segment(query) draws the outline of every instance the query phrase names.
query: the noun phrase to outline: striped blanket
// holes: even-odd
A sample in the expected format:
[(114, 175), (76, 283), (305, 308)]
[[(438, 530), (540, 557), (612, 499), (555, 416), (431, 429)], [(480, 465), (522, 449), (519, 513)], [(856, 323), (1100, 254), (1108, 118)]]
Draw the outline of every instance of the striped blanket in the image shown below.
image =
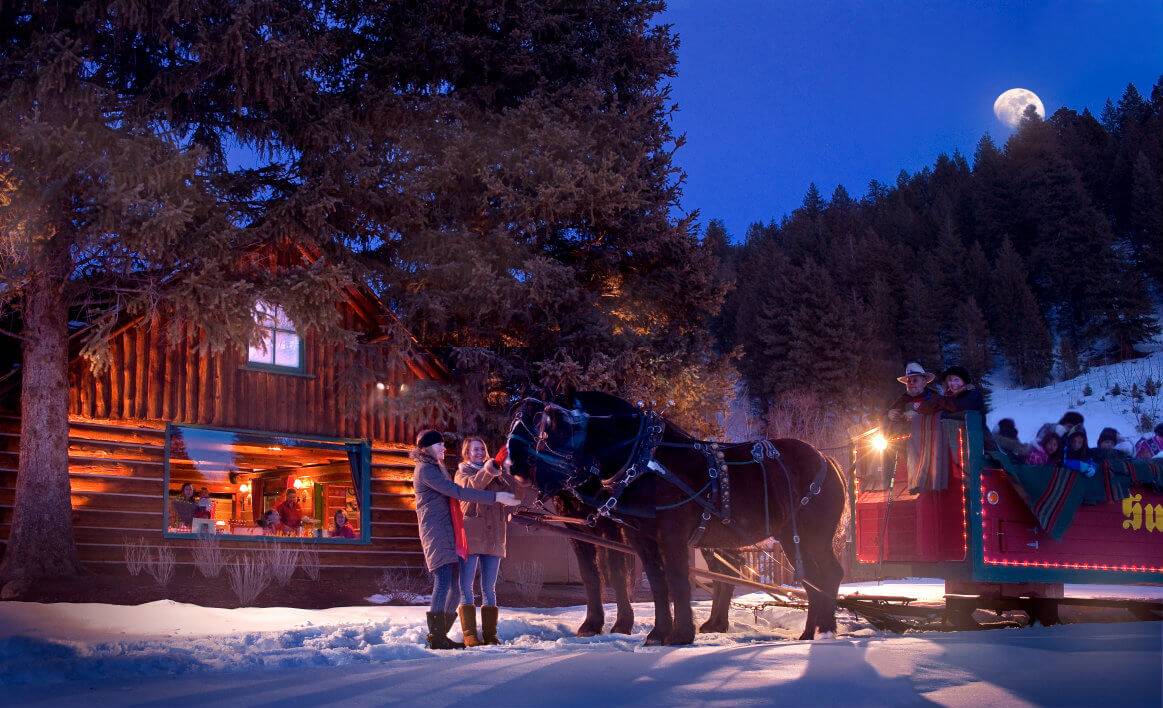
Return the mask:
[(1040, 527), (1056, 539), (1060, 539), (1069, 527), (1080, 506), (1120, 501), (1128, 496), (1132, 485), (1148, 485), (1163, 491), (1163, 461), (1149, 460), (1097, 459), (1098, 471), (1094, 477), (1088, 478), (1066, 468), (1047, 465), (1025, 465), (1015, 462), (1002, 451), (992, 451), (991, 455), (999, 462), (1037, 520)]
[(937, 415), (920, 415), (913, 419), (911, 432), (907, 446), (907, 461), (909, 485), (910, 492), (938, 491), (948, 489), (951, 461), (959, 452), (959, 431), (963, 423), (956, 420), (943, 420)]

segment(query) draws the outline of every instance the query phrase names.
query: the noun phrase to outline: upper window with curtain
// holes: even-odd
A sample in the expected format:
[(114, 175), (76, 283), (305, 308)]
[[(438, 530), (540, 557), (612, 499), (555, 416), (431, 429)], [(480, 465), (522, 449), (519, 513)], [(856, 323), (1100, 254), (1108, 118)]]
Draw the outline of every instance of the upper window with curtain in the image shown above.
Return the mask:
[(279, 371), (303, 373), (305, 369), (304, 364), (304, 344), (293, 323), (282, 308), (267, 302), (260, 301), (256, 304), (255, 313), (258, 341), (250, 345), (248, 352), (248, 366)]

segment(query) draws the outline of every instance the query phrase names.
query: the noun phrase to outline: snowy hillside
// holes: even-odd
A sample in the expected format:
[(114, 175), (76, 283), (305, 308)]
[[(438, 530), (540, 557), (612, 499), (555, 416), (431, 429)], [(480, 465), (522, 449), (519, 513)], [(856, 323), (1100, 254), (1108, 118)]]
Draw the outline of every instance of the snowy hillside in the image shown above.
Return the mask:
[(1136, 439), (1141, 434), (1135, 431), (1143, 415), (1156, 423), (1163, 420), (1163, 392), (1147, 395), (1148, 381), (1154, 382), (1156, 388), (1163, 380), (1163, 350), (1143, 358), (1111, 365), (1096, 367), (1076, 378), (1035, 389), (1009, 389), (998, 387), (992, 388), (991, 407), (988, 422), (992, 429), (1001, 418), (1013, 418), (1023, 441), (1031, 441), (1042, 423), (1057, 422), (1066, 410), (1075, 410), (1083, 415), (1091, 445), (1095, 445), (1100, 431), (1105, 427), (1114, 427), (1121, 435)]

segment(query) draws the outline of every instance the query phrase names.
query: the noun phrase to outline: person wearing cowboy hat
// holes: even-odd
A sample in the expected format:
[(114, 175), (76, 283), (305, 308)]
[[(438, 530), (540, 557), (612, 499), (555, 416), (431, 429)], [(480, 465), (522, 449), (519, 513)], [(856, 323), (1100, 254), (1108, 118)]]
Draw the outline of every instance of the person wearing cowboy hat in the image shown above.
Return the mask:
[(920, 363), (910, 361), (905, 368), (904, 375), (896, 379), (905, 386), (905, 390), (892, 404), (886, 412), (885, 428), (901, 428), (900, 432), (907, 432), (908, 423), (918, 414), (914, 408), (914, 404), (930, 400), (939, 394), (929, 386), (935, 378), (934, 374), (926, 371)]
[(944, 389), (944, 394), (931, 399), (913, 404), (913, 408), (919, 413), (926, 414), (940, 413), (942, 418), (963, 420), (967, 411), (976, 411), (984, 415), (985, 411), (984, 398), (979, 388), (975, 385), (969, 372), (963, 367), (955, 365), (948, 368), (940, 375)]

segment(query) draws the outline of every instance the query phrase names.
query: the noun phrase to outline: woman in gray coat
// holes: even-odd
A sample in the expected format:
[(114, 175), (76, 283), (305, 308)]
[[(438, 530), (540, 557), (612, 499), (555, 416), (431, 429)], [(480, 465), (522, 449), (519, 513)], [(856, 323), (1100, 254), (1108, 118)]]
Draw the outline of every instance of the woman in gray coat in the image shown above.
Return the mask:
[(428, 429), (418, 436), (415, 451), (414, 490), (420, 538), (427, 567), (434, 577), (432, 600), (427, 617), (429, 631), (428, 646), (433, 649), (463, 648), (464, 644), (451, 641), (446, 636), (457, 616), (454, 610), (459, 603), (459, 591), (456, 586), (456, 573), (460, 559), (467, 556), (467, 546), (458, 549), (457, 532), (464, 533), (459, 501), (515, 506), (519, 503), (512, 493), (469, 489), (455, 484), (443, 464), (445, 449), (442, 433)]
[[(476, 610), (473, 593), (473, 586), (478, 566), (481, 570), (481, 589), (483, 600), (481, 611), (483, 644), (500, 644), (496, 634), (498, 615), (496, 587), (501, 559), (506, 555), (508, 510), (500, 506), (463, 502), (464, 522), (469, 552), (468, 558), (460, 562), (460, 587), (463, 603), (458, 609), (465, 645), (474, 646), (482, 642), (476, 635)], [(454, 479), (458, 485), (477, 490), (516, 492), (516, 481), (503, 467), (504, 450), (497, 460), (488, 459), (488, 449), (482, 438), (471, 436), (465, 438), (461, 448), (461, 461)]]

